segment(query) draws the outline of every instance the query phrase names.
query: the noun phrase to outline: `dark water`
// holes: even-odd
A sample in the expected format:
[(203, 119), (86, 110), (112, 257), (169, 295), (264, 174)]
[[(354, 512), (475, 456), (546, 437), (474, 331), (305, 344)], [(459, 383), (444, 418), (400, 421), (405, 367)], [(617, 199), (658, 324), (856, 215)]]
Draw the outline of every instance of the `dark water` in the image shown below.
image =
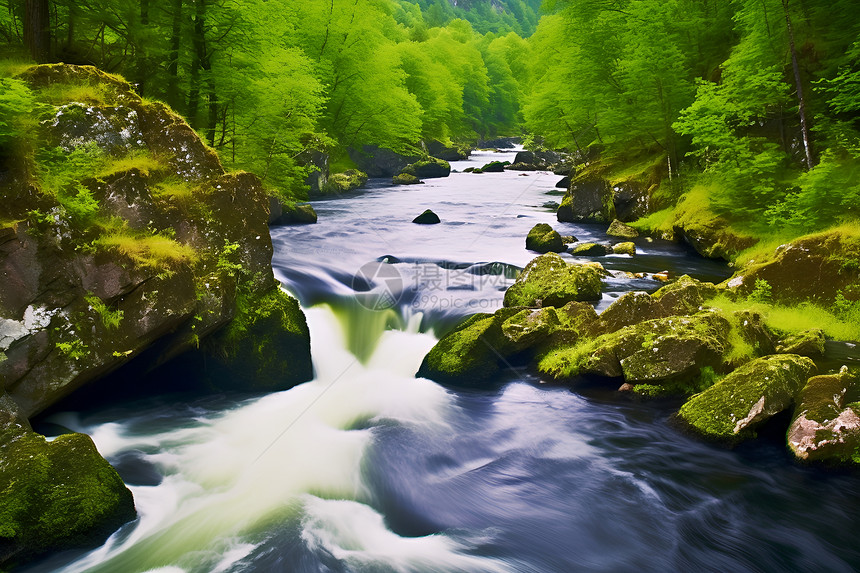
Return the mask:
[[(860, 482), (855, 475), (823, 472), (794, 465), (785, 450), (778, 420), (759, 441), (729, 451), (686, 436), (671, 424), (678, 403), (635, 401), (598, 386), (569, 389), (549, 386), (524, 371), (505, 371), (490, 390), (454, 391), (412, 376), (437, 335), (467, 314), (497, 309), (516, 272), (535, 255), (524, 250), (524, 236), (535, 223), (546, 222), (582, 240), (605, 239), (602, 226), (560, 224), (543, 205), (558, 178), (546, 173), (456, 174), (421, 186), (393, 189), (380, 182), (369, 190), (316, 203), (319, 225), (273, 229), (276, 274), (309, 310), (316, 378), (289, 391), (263, 396), (233, 395), (179, 402), (160, 398), (56, 416), (54, 422), (88, 431), (132, 487), (141, 516), (94, 553), (57, 555), (31, 571), (411, 571), (509, 571), (518, 572), (623, 571), (852, 571), (860, 568)], [(724, 265), (699, 259), (677, 245), (640, 240), (636, 257), (612, 256), (599, 259), (611, 271), (688, 273), (701, 279), (720, 280), (729, 274)], [(602, 308), (627, 290), (655, 290), (659, 282), (617, 274), (607, 281)], [(428, 207), (439, 213), (442, 225), (418, 226), (409, 221)], [(455, 169), (509, 157), (484, 155)], [(832, 351), (851, 361), (851, 350), (840, 346)]]

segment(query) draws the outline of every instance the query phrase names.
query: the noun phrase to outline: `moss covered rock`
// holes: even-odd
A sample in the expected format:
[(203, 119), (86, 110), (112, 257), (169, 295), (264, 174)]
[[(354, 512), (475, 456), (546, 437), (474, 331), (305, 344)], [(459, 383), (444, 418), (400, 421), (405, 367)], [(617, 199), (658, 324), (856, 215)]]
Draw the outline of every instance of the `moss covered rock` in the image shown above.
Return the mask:
[(811, 329), (785, 337), (779, 341), (774, 350), (779, 353), (790, 354), (796, 354), (804, 356), (820, 356), (824, 354), (826, 341), (824, 333), (821, 329)]
[(65, 434), (48, 443), (43, 436), (28, 431), (8, 428), (0, 431), (0, 566), (12, 564), (48, 551), (97, 545), (121, 525), (135, 518), (136, 514), (131, 494), (117, 473), (98, 453), (91, 439), (84, 434)]
[(583, 243), (580, 243), (571, 248), (571, 254), (575, 256), (604, 256), (613, 252), (612, 247), (606, 245), (590, 242)]
[(558, 315), (558, 311), (553, 307), (547, 307), (538, 309), (525, 309), (505, 320), (501, 326), (504, 336), (513, 343), (526, 346), (531, 346), (543, 340), (554, 331), (561, 327), (561, 320)]
[(664, 384), (683, 392), (686, 384), (693, 388), (703, 369), (726, 370), (724, 355), (730, 347), (728, 334), (731, 324), (717, 312), (704, 312), (690, 317), (673, 317), (649, 320), (622, 328), (614, 332), (583, 340), (575, 345), (553, 349), (542, 356), (538, 366), (540, 371), (562, 381), (584, 375), (596, 375), (606, 377), (622, 377), (630, 384)]
[(612, 221), (606, 233), (607, 235), (622, 238), (634, 238), (639, 236), (638, 231), (632, 227), (616, 219)]
[(613, 245), (612, 250), (613, 254), (619, 254), (636, 255), (636, 245), (632, 242), (624, 242)]
[(560, 307), (572, 301), (585, 301), (598, 300), (601, 295), (601, 272), (592, 266), (567, 263), (556, 253), (547, 253), (532, 260), (518, 277), (515, 283), (505, 292), (504, 305), (508, 307), (517, 306), (533, 307), (548, 306)]
[(367, 174), (359, 170), (353, 169), (338, 173), (333, 173), (329, 175), (326, 182), (321, 188), (322, 194), (339, 194), (361, 188), (367, 183), (368, 178)]
[(529, 232), (526, 238), (526, 248), (540, 253), (555, 252), (564, 252), (567, 248), (560, 234), (556, 231), (548, 224), (541, 223), (534, 226)]
[[(0, 297), (0, 380), (27, 417), (39, 412), (83, 386), (125, 367), (117, 382), (127, 388), (141, 382), (146, 373), (185, 352), (197, 352), (201, 342), (228, 323), (236, 313), (237, 291), (264, 298), (276, 283), (271, 269), (272, 245), (268, 227), (270, 201), (259, 178), (249, 173), (225, 173), (217, 156), (182, 119), (163, 104), (144, 101), (122, 80), (90, 67), (58, 65), (33, 67), (23, 76), (53, 115), (34, 132), (33, 144), (44, 152), (20, 158), (12, 177), (0, 189), (0, 205), (15, 209), (16, 223), (0, 230), (0, 274), (5, 280)], [(63, 175), (79, 190), (73, 198), (53, 188), (35, 166), (66, 170)], [(62, 98), (83, 92), (91, 94), (86, 107)]]
[(443, 383), (461, 386), (479, 386), (488, 382), (505, 365), (505, 361), (523, 348), (523, 344), (517, 343), (505, 336), (502, 329), (502, 324), (513, 315), (519, 313), (522, 309), (502, 309), (493, 314), (480, 313), (470, 317), (439, 341), (425, 357), (416, 375)]
[(833, 302), (840, 293), (849, 300), (860, 299), (860, 244), (860, 229), (847, 226), (836, 230), (806, 236), (780, 246), (773, 252), (751, 262), (727, 283), (730, 287), (745, 295), (753, 291), (758, 280), (764, 280), (769, 284), (774, 301), (790, 303), (813, 301), (828, 304)]
[(450, 173), (450, 164), (446, 161), (432, 157), (427, 158), (417, 161), (403, 168), (400, 174), (408, 174), (420, 179), (447, 177)]
[(615, 218), (615, 210), (612, 190), (608, 182), (599, 178), (573, 181), (557, 212), (558, 221), (569, 222), (581, 222), (585, 221), (609, 223)]
[(432, 210), (428, 209), (413, 219), (412, 222), (418, 224), (438, 224), (441, 222), (437, 214), (435, 214)]
[(838, 463), (860, 464), (860, 402), (854, 401), (858, 396), (857, 379), (845, 367), (837, 374), (816, 376), (809, 379), (801, 391), (793, 420), (787, 434), (787, 446), (799, 460)]
[(739, 368), (708, 389), (692, 398), (682, 406), (679, 415), (692, 429), (706, 437), (731, 443), (754, 436), (756, 428), (776, 414), (788, 408), (811, 374), (815, 372), (815, 365), (809, 358), (793, 355), (772, 355), (754, 360)]
[(423, 183), (420, 179), (414, 175), (407, 173), (401, 173), (394, 176), (392, 180), (393, 184), (398, 185), (411, 185)]
[(494, 172), (504, 172), (506, 166), (510, 165), (510, 162), (506, 161), (502, 162), (498, 161), (494, 161), (484, 165), (484, 166), (480, 168), (480, 172), (487, 172), (485, 173)]
[(270, 208), (269, 225), (282, 225), (313, 224), (317, 222), (318, 217), (312, 205), (308, 203), (298, 203), (291, 201), (283, 201), (273, 198), (270, 201)]
[(264, 295), (241, 293), (237, 300), (237, 315), (225, 328), (209, 338), (203, 347), (207, 355), (199, 362), (199, 374), (217, 388), (242, 389), (261, 391), (279, 391), (313, 378), (313, 368), (311, 359), (309, 329), (304, 315), (295, 299), (276, 286)]

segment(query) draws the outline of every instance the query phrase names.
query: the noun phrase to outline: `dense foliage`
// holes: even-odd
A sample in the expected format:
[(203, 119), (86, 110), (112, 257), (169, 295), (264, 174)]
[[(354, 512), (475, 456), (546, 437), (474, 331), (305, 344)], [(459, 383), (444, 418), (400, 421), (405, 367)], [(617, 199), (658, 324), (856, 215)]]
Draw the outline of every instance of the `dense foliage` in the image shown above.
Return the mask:
[[(502, 5), (478, 2), (454, 11), (446, 2), (416, 4), (394, 0), (318, 0), (310, 2), (287, 2), (283, 0), (173, 0), (157, 3), (146, 0), (31, 0), (0, 2), (0, 37), (11, 54), (20, 53), (25, 44), (34, 58), (92, 65), (124, 75), (144, 97), (163, 100), (186, 117), (230, 167), (253, 170), (275, 188), (301, 190), (308, 150), (328, 150), (336, 161), (349, 148), (369, 144), (401, 151), (415, 148), (419, 140), (468, 141), (514, 131), (519, 119), (519, 99), (525, 76), (524, 41), (516, 34), (531, 30), (537, 22), (535, 0), (510, 0)], [(26, 31), (40, 26), (39, 16), (49, 32), (46, 46), (35, 45), (39, 37)], [(0, 105), (20, 105), (22, 94), (14, 90), (0, 97)], [(30, 8), (47, 5), (41, 16)], [(481, 35), (470, 22), (482, 30), (497, 32)]]
[(855, 0), (736, 0), (728, 3), (705, 0), (558, 0), (556, 13), (544, 17), (531, 41), (533, 53), (543, 56), (534, 69), (536, 87), (526, 98), (524, 108), (527, 130), (543, 137), (547, 145), (581, 151), (585, 160), (600, 151), (599, 167), (607, 172), (639, 169), (645, 185), (660, 185), (656, 195), (668, 204), (688, 190), (706, 190), (707, 201), (697, 206), (722, 216), (758, 235), (775, 228), (794, 234), (824, 228), (860, 216), (860, 183), (857, 160), (860, 155), (860, 24)]
[[(351, 167), (345, 150), (369, 144), (401, 151), (415, 151), (420, 141), (469, 142), (496, 135), (532, 134), (526, 139), (577, 153), (580, 162), (617, 180), (636, 179), (651, 190), (654, 206), (671, 208), (684, 196), (686, 207), (726, 218), (749, 234), (762, 235), (776, 227), (791, 235), (856, 220), (860, 211), (860, 63), (860, 19), (856, 18), (856, 0), (546, 0), (541, 7), (536, 0), (319, 0), (300, 2), (277, 0), (172, 0), (160, 4), (144, 0), (8, 0), (0, 3), (0, 38), (11, 51), (27, 46), (33, 56), (94, 65), (129, 77), (144, 97), (162, 99), (181, 112), (233, 168), (253, 169), (275, 188), (300, 192), (310, 150), (329, 150), (338, 169)], [(0, 109), (27, 108), (27, 94), (12, 80), (3, 80)], [(50, 34), (26, 33), (42, 13)], [(16, 127), (0, 116), (0, 142)], [(653, 220), (669, 224), (678, 217), (669, 213)]]

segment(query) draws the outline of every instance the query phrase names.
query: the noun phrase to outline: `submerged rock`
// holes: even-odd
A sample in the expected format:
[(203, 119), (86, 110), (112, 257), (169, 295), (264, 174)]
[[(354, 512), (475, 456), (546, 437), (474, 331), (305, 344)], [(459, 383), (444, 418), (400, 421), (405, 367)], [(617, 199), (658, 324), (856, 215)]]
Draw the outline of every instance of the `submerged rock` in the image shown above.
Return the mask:
[(540, 253), (555, 252), (564, 252), (567, 248), (564, 243), (562, 238), (558, 232), (552, 229), (550, 225), (545, 223), (541, 223), (534, 226), (529, 232), (526, 238), (526, 248)]
[(679, 415), (692, 429), (706, 437), (732, 443), (755, 435), (755, 429), (776, 414), (791, 406), (795, 396), (815, 370), (815, 365), (809, 358), (793, 355), (773, 355), (756, 359), (742, 366), (708, 389), (690, 399), (680, 410)]
[(860, 402), (848, 402), (857, 398), (857, 380), (844, 366), (838, 374), (816, 376), (809, 379), (801, 391), (793, 420), (787, 434), (788, 447), (797, 458), (804, 461), (821, 461), (833, 463), (860, 464)]
[(534, 259), (527, 265), (514, 284), (505, 292), (504, 305), (508, 307), (515, 306), (535, 307), (546, 306), (560, 307), (571, 301), (585, 301), (600, 299), (603, 273), (593, 266), (566, 263), (558, 254), (548, 253)]
[(432, 210), (428, 209), (421, 214), (413, 219), (412, 222), (418, 224), (437, 224), (441, 222), (439, 217)]

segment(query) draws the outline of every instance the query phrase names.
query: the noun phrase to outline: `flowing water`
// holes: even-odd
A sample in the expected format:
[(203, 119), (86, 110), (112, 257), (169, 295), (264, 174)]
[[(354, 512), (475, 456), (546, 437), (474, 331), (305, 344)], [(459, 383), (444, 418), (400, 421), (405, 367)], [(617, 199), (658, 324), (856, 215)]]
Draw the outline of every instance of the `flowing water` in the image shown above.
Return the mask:
[[(317, 202), (318, 225), (273, 229), (276, 276), (303, 303), (311, 330), (315, 379), (287, 391), (265, 395), (162, 396), (54, 415), (49, 422), (89, 433), (133, 491), (139, 516), (94, 551), (57, 554), (27, 571), (182, 572), (282, 571), (311, 572), (846, 571), (859, 569), (860, 483), (856, 476), (803, 469), (791, 463), (778, 433), (730, 452), (688, 437), (670, 424), (678, 403), (620, 400), (609, 387), (550, 387), (525, 371), (505, 371), (488, 390), (452, 390), (413, 376), (437, 337), (465, 315), (497, 309), (517, 270), (535, 256), (524, 249), (524, 236), (535, 223), (548, 222), (581, 240), (604, 239), (604, 227), (557, 223), (546, 201), (561, 200), (551, 173), (457, 174), (418, 186), (393, 188), (381, 180), (347, 196)], [(652, 273), (665, 270), (715, 281), (730, 274), (724, 265), (699, 259), (677, 245), (637, 238), (638, 255), (601, 257), (608, 270)], [(654, 290), (660, 283), (619, 273), (607, 281), (600, 309), (627, 290)], [(512, 154), (482, 153), (452, 165), (458, 169), (511, 158)], [(410, 219), (431, 207), (443, 221), (440, 225), (415, 226)]]

